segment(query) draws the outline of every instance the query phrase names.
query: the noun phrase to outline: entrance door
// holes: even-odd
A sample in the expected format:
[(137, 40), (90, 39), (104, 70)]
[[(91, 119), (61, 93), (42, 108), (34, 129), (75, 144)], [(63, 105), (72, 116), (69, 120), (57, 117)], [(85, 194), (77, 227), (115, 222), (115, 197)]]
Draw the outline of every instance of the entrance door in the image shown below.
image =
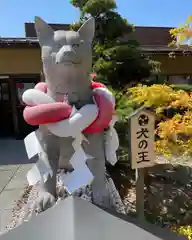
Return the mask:
[(17, 92), (17, 105), (16, 103), (17, 108), (18, 120), (19, 134), (19, 138), (21, 139), (25, 138), (28, 134), (32, 132), (38, 128), (38, 125), (37, 127), (31, 126), (24, 121), (23, 115), (23, 111), (25, 106), (22, 101), (22, 96), (24, 92), (28, 89), (33, 89), (37, 82), (37, 80), (28, 78), (29, 79), (23, 79), (19, 81), (20, 80), (15, 80), (16, 84)]
[(10, 88), (10, 84), (9, 79), (0, 79), (0, 118), (0, 137), (10, 137), (14, 135), (14, 129), (12, 111), (11, 93)]

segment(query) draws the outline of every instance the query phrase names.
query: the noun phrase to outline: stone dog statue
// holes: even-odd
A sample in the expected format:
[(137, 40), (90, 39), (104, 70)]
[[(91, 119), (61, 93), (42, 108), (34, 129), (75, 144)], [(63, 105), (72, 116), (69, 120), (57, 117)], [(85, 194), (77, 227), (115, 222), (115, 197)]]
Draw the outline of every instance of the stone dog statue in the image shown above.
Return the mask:
[[(109, 207), (109, 194), (106, 187), (105, 170), (105, 160), (116, 162), (115, 153), (118, 143), (118, 139), (116, 135), (116, 144), (106, 144), (106, 136), (108, 133), (108, 143), (114, 133), (113, 122), (113, 118), (115, 107), (115, 102), (112, 94), (103, 84), (91, 81), (90, 75), (92, 67), (92, 41), (94, 36), (95, 26), (94, 18), (90, 18), (82, 25), (78, 31), (65, 31), (61, 30), (55, 31), (44, 21), (40, 17), (35, 17), (35, 26), (41, 50), (41, 55), (43, 66), (45, 81), (37, 84), (34, 89), (27, 90), (23, 95), (23, 100), (26, 105), (23, 115), (26, 122), (32, 125), (39, 125), (39, 130), (40, 136), (38, 140), (40, 144), (41, 148), (38, 153), (39, 157), (39, 161), (47, 166), (47, 174), (43, 173), (40, 181), (33, 182), (33, 185), (38, 182), (40, 193), (37, 202), (38, 211), (43, 211), (54, 204), (56, 196), (56, 178), (57, 170), (60, 166), (67, 169), (70, 163), (79, 178), (77, 182), (82, 180), (88, 172), (85, 172), (86, 167), (80, 167), (77, 165), (84, 161), (93, 176), (93, 179), (89, 178), (92, 183), (92, 198), (95, 203)], [(64, 184), (71, 181), (73, 186), (76, 177), (75, 176), (70, 179), (64, 179)], [(40, 172), (40, 167), (35, 169)], [(74, 142), (76, 138), (76, 149)], [(105, 150), (110, 147), (112, 150)], [(74, 156), (76, 150), (76, 159)], [(73, 161), (69, 161), (73, 158)]]

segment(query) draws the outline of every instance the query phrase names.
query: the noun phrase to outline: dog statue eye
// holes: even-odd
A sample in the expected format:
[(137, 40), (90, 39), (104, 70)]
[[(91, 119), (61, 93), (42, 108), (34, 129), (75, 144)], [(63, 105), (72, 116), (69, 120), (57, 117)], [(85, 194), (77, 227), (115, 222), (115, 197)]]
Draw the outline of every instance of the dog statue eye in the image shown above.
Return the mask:
[(79, 44), (74, 44), (72, 45), (73, 49), (77, 49), (79, 46)]

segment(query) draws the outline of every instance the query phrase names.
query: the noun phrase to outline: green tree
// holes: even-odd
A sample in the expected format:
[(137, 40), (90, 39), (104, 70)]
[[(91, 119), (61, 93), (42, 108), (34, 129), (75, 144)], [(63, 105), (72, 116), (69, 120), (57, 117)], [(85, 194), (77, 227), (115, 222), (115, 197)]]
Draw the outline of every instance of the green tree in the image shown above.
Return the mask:
[(70, 1), (74, 7), (79, 8), (80, 12), (80, 17), (79, 22), (72, 24), (71, 27), (73, 29), (78, 29), (84, 21), (88, 19), (91, 15), (95, 18), (96, 22), (96, 31), (93, 46), (94, 51), (93, 62), (93, 71), (97, 73), (98, 79), (106, 84), (110, 85), (115, 89), (120, 90), (124, 89), (126, 85), (133, 81), (136, 82), (141, 81), (141, 79), (146, 78), (154, 71), (159, 71), (158, 63), (153, 61), (142, 54), (139, 48), (139, 43), (133, 40), (128, 40), (123, 42), (119, 40), (123, 35), (132, 33), (134, 29), (133, 25), (129, 23), (125, 18), (124, 20), (116, 10), (117, 6), (115, 0), (70, 0)]

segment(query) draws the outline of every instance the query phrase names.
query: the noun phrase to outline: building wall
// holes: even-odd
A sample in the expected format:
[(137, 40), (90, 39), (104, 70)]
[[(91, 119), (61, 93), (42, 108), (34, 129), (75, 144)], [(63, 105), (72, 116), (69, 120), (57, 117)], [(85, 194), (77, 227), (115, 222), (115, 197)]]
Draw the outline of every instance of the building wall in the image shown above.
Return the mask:
[(41, 72), (41, 67), (42, 67), (41, 63), (40, 54), (40, 49), (34, 48), (29, 49), (15, 48), (0, 48), (0, 74), (37, 74)]
[(168, 55), (155, 55), (153, 59), (158, 61), (161, 62), (161, 74), (166, 75), (184, 75), (191, 74), (192, 76), (192, 56), (185, 56), (181, 55), (177, 56), (174, 58), (173, 59), (168, 57)]
[[(2, 90), (0, 96), (0, 103), (1, 111), (3, 111), (3, 117), (0, 122), (0, 137), (7, 135), (14, 136), (18, 138), (23, 138), (34, 129), (24, 122), (23, 115), (23, 107), (21, 103), (21, 93), (27, 88), (31, 88), (32, 83), (34, 84), (40, 80), (40, 73), (42, 68), (40, 54), (40, 49), (36, 48), (14, 48), (0, 48), (0, 90), (5, 83), (7, 87), (6, 94), (8, 95), (7, 99), (2, 99)], [(11, 129), (8, 133), (7, 129)], [(17, 86), (20, 84), (21, 88)]]
[[(35, 83), (39, 81), (41, 77), (40, 74), (42, 70), (42, 66), (40, 54), (40, 49), (36, 48), (23, 48), (0, 48), (0, 89), (3, 83), (7, 83), (9, 87), (9, 95), (10, 97), (8, 101), (0, 99), (1, 109), (4, 113), (4, 120), (6, 115), (8, 119), (12, 118), (12, 123), (7, 123), (6, 119), (1, 125), (2, 125), (4, 129), (6, 124), (8, 129), (12, 128), (10, 126), (11, 124), (14, 126), (12, 127), (15, 136), (19, 135), (23, 136), (28, 133), (31, 132), (31, 128), (24, 122), (22, 114), (23, 108), (21, 102), (21, 96), (23, 91), (34, 86)], [(185, 56), (178, 56), (174, 59), (170, 59), (167, 53), (163, 55), (158, 55), (154, 56), (154, 59), (159, 61), (162, 63), (161, 68), (162, 72), (161, 73), (163, 77), (169, 76), (170, 81), (173, 83), (185, 83), (186, 76), (192, 76), (192, 56), (187, 57)], [(5, 75), (10, 75), (9, 79), (3, 79)], [(20, 82), (21, 89), (17, 86)], [(12, 115), (10, 118), (10, 111)], [(0, 137), (1, 135), (1, 129), (0, 131)]]
[(161, 62), (161, 72), (159, 77), (164, 79), (164, 78), (171, 84), (192, 84), (192, 56), (177, 55), (175, 58), (171, 58), (167, 55), (156, 55), (155, 57), (154, 55), (154, 60)]
[[(40, 49), (36, 48), (26, 49), (28, 48), (0, 48), (0, 74), (39, 74), (41, 71), (42, 67), (40, 55)], [(156, 60), (162, 63), (161, 68), (161, 74), (166, 75), (183, 75), (191, 74), (192, 76), (192, 56), (176, 56), (176, 58), (172, 59), (168, 57), (168, 53), (163, 55), (157, 55), (153, 57), (155, 61)]]

